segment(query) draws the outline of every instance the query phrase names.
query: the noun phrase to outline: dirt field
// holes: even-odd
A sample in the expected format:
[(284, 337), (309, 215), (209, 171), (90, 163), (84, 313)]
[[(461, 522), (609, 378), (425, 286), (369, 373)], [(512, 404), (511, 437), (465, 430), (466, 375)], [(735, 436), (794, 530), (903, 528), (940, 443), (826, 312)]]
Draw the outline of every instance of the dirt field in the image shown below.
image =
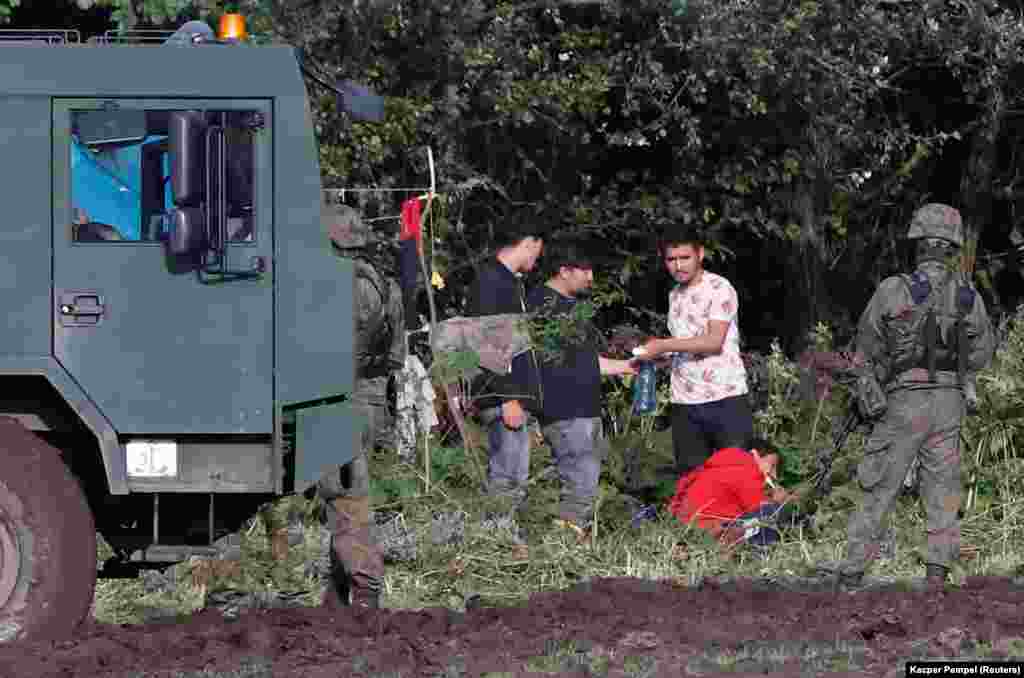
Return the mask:
[(211, 609), (181, 621), (126, 627), (90, 623), (72, 641), (0, 646), (0, 676), (24, 678), (80, 676), (262, 676), (307, 678), (347, 676), (515, 676), (540, 673), (586, 676), (772, 675), (777, 676), (902, 676), (909, 657), (1020, 657), (1024, 648), (1024, 588), (1019, 580), (977, 578), (943, 592), (923, 592), (890, 586), (838, 594), (798, 581), (706, 582), (695, 588), (631, 579), (597, 580), (567, 591), (537, 594), (526, 608), (473, 607), (464, 614), (447, 610), (334, 612), (324, 609), (244, 610), (233, 620)]

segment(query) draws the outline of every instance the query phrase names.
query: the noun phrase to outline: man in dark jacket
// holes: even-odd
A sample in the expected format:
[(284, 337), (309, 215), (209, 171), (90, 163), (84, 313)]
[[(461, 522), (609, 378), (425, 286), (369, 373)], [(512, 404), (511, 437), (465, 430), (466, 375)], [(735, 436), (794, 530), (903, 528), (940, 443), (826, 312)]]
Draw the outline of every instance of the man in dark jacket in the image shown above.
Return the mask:
[[(473, 381), (472, 391), (482, 424), (488, 429), (489, 459), (486, 491), (491, 497), (503, 500), (505, 510), (509, 513), (519, 509), (525, 499), (529, 465), (529, 433), (527, 427), (527, 408), (536, 411), (540, 404), (539, 379), (535, 357), (531, 351), (515, 357), (509, 374), (486, 373)], [(479, 267), (475, 281), (470, 288), (465, 316), (470, 317), (526, 312), (525, 289), (521, 279), (522, 274), (533, 270), (543, 250), (543, 230), (538, 226), (518, 224), (501, 230), (496, 237), (497, 253)]]
[(544, 436), (551, 447), (561, 483), (559, 515), (556, 525), (573, 530), (581, 541), (589, 537), (593, 515), (593, 509), (603, 457), (603, 437), (601, 427), (601, 376), (635, 374), (637, 370), (631, 361), (610, 359), (600, 355), (604, 339), (589, 321), (576, 319), (572, 316), (580, 295), (584, 295), (593, 283), (592, 263), (579, 251), (571, 247), (560, 247), (548, 263), (549, 277), (545, 283), (532, 289), (527, 298), (527, 311), (546, 319), (570, 318), (577, 329), (569, 336), (558, 337), (556, 346), (549, 352), (541, 350), (538, 358), (544, 399), (539, 418)]

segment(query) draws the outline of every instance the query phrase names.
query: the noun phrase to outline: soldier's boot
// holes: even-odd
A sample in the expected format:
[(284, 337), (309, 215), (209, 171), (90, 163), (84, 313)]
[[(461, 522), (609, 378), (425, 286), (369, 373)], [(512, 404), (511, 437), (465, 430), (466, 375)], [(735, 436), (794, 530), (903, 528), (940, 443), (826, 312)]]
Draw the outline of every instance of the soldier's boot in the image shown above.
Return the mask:
[(949, 568), (938, 564), (926, 563), (926, 570), (925, 585), (928, 590), (942, 590), (948, 582), (949, 572)]
[(351, 602), (352, 606), (366, 608), (376, 609), (380, 607), (380, 593), (381, 587), (379, 579), (366, 577), (354, 577), (353, 582), (351, 598)]
[(343, 598), (339, 595), (340, 604), (379, 608), (379, 599), (384, 570), (382, 552), (373, 544), (370, 530), (369, 501), (368, 497), (341, 497), (334, 500), (337, 520), (332, 541), (332, 549), (343, 573), (339, 572), (334, 579), (346, 582), (348, 591), (341, 592), (339, 585), (338, 593), (351, 593)]
[(331, 548), (332, 558), (332, 566), (326, 579), (327, 584), (322, 602), (322, 606), (329, 609), (336, 610), (349, 605), (351, 594), (348, 575), (341, 566), (333, 561), (337, 560), (333, 557), (333, 543)]
[(847, 593), (856, 591), (863, 585), (864, 579), (864, 572), (847, 573), (839, 572), (836, 576), (834, 583), (834, 590), (838, 593)]

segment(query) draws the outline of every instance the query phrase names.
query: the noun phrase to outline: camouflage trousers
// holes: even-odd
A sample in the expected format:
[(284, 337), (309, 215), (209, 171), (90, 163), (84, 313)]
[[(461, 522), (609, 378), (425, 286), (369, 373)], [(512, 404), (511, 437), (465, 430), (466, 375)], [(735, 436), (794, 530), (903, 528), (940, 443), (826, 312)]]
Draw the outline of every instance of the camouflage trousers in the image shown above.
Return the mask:
[(373, 446), (388, 449), (395, 449), (395, 423), (388, 406), (387, 386), (389, 378), (385, 376), (357, 380), (356, 397), (362, 399), (372, 411), (374, 419), (373, 427), (374, 431), (372, 439)]
[(876, 424), (865, 446), (864, 457), (857, 469), (858, 482), (867, 494), (862, 505), (849, 521), (847, 554), (839, 569), (845, 574), (862, 573), (877, 556), (884, 520), (900, 493), (908, 470), (915, 459), (919, 460), (920, 493), (927, 517), (927, 542), (925, 562), (948, 567), (958, 557), (960, 545), (960, 528), (958, 514), (961, 503), (961, 484), (959, 436), (965, 405), (960, 390), (952, 388), (900, 389), (889, 394), (887, 411), (883, 419)]
[[(354, 402), (360, 415), (365, 417), (368, 425), (363, 432), (360, 452), (348, 463), (324, 475), (317, 483), (317, 494), (326, 504), (327, 525), (332, 530), (331, 565), (340, 567), (346, 580), (339, 584), (378, 591), (382, 583), (384, 574), (383, 556), (379, 546), (375, 544), (370, 531), (369, 504), (370, 479), (369, 475), (368, 452), (372, 448), (376, 433), (376, 420), (374, 408), (362, 395), (371, 387), (360, 380), (357, 384)], [(345, 592), (339, 585), (339, 591), (343, 596)]]

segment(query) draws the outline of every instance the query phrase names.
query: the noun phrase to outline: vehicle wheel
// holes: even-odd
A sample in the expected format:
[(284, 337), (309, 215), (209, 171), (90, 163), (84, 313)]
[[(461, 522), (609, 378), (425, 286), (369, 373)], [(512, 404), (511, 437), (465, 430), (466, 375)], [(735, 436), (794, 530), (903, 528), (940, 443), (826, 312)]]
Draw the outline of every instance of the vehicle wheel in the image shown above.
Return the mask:
[(78, 482), (62, 460), (59, 451), (25, 429), (14, 419), (0, 416), (0, 641), (67, 638), (90, 611), (96, 579), (96, 534), (92, 515)]

